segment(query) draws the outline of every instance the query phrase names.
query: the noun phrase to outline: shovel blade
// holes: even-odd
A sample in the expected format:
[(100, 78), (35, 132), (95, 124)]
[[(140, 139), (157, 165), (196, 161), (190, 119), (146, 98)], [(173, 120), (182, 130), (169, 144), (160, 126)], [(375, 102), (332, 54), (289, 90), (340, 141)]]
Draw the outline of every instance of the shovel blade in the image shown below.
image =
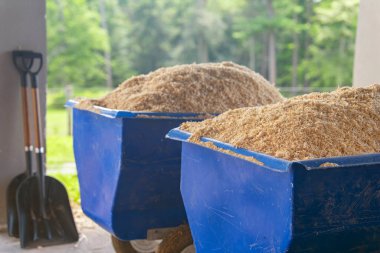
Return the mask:
[(7, 226), (8, 234), (9, 236), (18, 237), (19, 235), (19, 229), (18, 214), (16, 198), (17, 191), (22, 182), (27, 178), (27, 174), (26, 173), (22, 173), (13, 178), (7, 188), (6, 198), (7, 208)]
[(45, 176), (46, 192), (46, 198), (45, 202), (46, 216), (42, 215), (40, 208), (40, 202), (38, 182), (37, 176), (32, 176), (25, 180), (20, 186), (17, 192), (17, 203), (19, 218), (19, 231), (20, 243), (22, 248), (33, 248), (41, 246), (48, 246), (76, 242), (79, 236), (75, 225), (68, 197), (65, 187), (57, 180), (49, 176)]

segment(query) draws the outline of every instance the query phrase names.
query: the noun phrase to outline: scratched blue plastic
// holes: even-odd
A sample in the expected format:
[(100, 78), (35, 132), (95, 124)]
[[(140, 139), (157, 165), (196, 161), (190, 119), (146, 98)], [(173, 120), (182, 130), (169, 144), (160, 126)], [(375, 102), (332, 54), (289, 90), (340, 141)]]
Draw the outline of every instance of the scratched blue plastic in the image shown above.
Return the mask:
[[(254, 252), (266, 253), (299, 252), (309, 253), (332, 252), (380, 252), (380, 154), (373, 154), (357, 156), (327, 158), (292, 162), (239, 148), (207, 138), (201, 138), (233, 152), (255, 158), (264, 164), (255, 163), (186, 141), (190, 134), (173, 128), (167, 136), (172, 139), (182, 141), (181, 191), (194, 240), (197, 253)], [(319, 167), (326, 162), (337, 163), (337, 167)]]
[[(195, 114), (164, 114), (172, 118), (137, 117), (142, 115), (157, 116), (164, 116), (160, 114), (110, 110), (98, 107), (99, 113), (73, 108), (73, 127), (74, 150), (80, 188), (82, 210), (85, 214), (106, 230), (120, 239), (125, 240), (146, 239), (148, 229), (174, 227), (187, 222), (186, 214), (180, 192), (180, 166), (181, 144), (165, 138), (165, 134), (171, 129), (181, 124)], [(65, 106), (73, 107), (74, 102), (70, 101)]]

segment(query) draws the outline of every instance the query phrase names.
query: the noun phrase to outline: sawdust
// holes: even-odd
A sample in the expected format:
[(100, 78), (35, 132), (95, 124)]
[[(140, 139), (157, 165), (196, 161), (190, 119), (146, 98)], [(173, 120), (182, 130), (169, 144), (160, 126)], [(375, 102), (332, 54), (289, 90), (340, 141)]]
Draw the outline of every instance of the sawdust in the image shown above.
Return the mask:
[(161, 242), (157, 251), (157, 253), (178, 253), (185, 249), (185, 248), (193, 243), (193, 241), (190, 229), (188, 225), (180, 225), (176, 230), (171, 232), (167, 235), (165, 237), (162, 242)]
[(228, 154), (234, 156), (247, 160), (260, 165), (264, 165), (265, 164), (256, 159), (250, 156), (246, 156), (244, 155), (238, 154), (229, 150), (228, 150), (221, 148), (218, 147), (211, 142), (197, 142), (199, 143), (203, 144), (202, 145), (212, 149), (220, 151)]
[(340, 166), (336, 163), (326, 162), (324, 163), (318, 166), (321, 167), (335, 167)]
[(85, 110), (91, 111), (96, 113), (100, 113), (100, 110), (94, 107), (95, 104), (96, 106), (97, 100), (93, 99), (89, 99), (79, 98), (77, 99), (76, 99), (79, 103), (75, 105), (75, 107), (80, 109)]
[(289, 160), (300, 160), (339, 156), (344, 156), (380, 152), (380, 124), (379, 103), (380, 85), (373, 85), (367, 88), (342, 88), (330, 93), (313, 93), (293, 98), (276, 104), (257, 107), (242, 108), (228, 111), (214, 118), (199, 122), (189, 122), (182, 124), (180, 128), (192, 134), (190, 141), (199, 142), (199, 137), (209, 137), (235, 146)]
[(134, 111), (165, 112), (220, 113), (231, 109), (250, 106), (256, 106), (270, 104), (284, 100), (277, 89), (260, 75), (245, 67), (229, 62), (222, 62), (220, 63), (212, 63), (181, 65), (159, 69), (146, 75), (142, 75), (131, 78), (126, 81), (113, 91), (98, 100), (81, 100), (76, 108), (87, 110), (92, 110), (93, 104), (111, 109)]
[(141, 114), (136, 117), (140, 118), (144, 118), (151, 119), (149, 118), (162, 119), (176, 119), (180, 118), (184, 120), (195, 120), (206, 119), (214, 117), (215, 115), (208, 113), (200, 113), (193, 116), (180, 116), (182, 117), (176, 116), (163, 116), (151, 115), (147, 115)]

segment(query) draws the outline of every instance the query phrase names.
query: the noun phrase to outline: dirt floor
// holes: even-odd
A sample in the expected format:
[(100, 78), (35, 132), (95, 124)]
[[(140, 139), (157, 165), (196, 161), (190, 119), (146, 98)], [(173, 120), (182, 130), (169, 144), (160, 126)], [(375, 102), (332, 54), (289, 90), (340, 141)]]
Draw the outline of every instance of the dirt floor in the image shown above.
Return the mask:
[[(73, 211), (78, 230), (80, 234), (79, 242), (73, 244), (69, 244), (57, 246), (27, 250), (28, 253), (48, 253), (52, 252), (57, 253), (67, 253), (71, 252), (88, 253), (107, 253), (114, 252), (113, 249), (109, 233), (108, 233), (97, 225), (84, 215), (79, 207), (75, 207)], [(0, 227), (0, 253), (16, 253), (21, 252), (25, 253), (26, 251), (20, 248), (19, 241), (18, 239), (8, 237), (5, 226)]]

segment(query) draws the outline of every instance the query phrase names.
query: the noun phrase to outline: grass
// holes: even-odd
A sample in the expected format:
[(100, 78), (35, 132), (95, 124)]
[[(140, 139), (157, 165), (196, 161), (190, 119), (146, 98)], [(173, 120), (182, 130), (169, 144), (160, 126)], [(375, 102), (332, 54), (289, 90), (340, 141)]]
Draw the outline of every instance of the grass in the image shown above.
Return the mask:
[(62, 110), (52, 109), (48, 107), (46, 115), (46, 159), (47, 171), (49, 175), (54, 177), (64, 184), (68, 192), (70, 200), (80, 204), (80, 196), (77, 176), (75, 171), (71, 173), (63, 173), (66, 165), (75, 163), (72, 145), (72, 136), (68, 135), (68, 112), (64, 109)]
[(46, 145), (47, 161), (47, 165), (48, 169), (55, 169), (67, 163), (74, 163), (74, 158), (72, 146), (72, 136), (68, 135), (68, 112), (65, 110), (48, 109), (47, 111), (46, 120), (47, 124), (46, 131)]
[(57, 171), (52, 171), (48, 174), (63, 183), (68, 193), (70, 200), (75, 202), (79, 204), (80, 202), (80, 195), (78, 179), (76, 174), (63, 174), (56, 170)]
[[(75, 163), (72, 146), (72, 137), (69, 132), (70, 128), (70, 109), (65, 109), (63, 104), (67, 101), (64, 94), (63, 90), (48, 91), (47, 100), (46, 127), (46, 134), (47, 166), (50, 170), (58, 169), (66, 164), (70, 164)], [(105, 94), (107, 90), (102, 88), (92, 88), (90, 89), (74, 91), (74, 97), (85, 97), (94, 98), (99, 97)]]
[[(79, 203), (80, 201), (79, 186), (76, 171), (71, 169), (75, 163), (73, 150), (72, 137), (69, 132), (70, 127), (69, 123), (70, 111), (64, 108), (64, 103), (67, 101), (62, 88), (62, 90), (51, 91), (50, 89), (47, 94), (46, 130), (46, 152), (47, 156), (46, 160), (47, 170), (48, 174), (56, 178), (64, 184), (68, 192), (70, 200)], [(83, 97), (94, 98), (102, 96), (107, 90), (100, 88), (101, 89), (91, 88), (93, 89), (79, 90), (74, 90), (74, 97)]]
[(74, 163), (74, 158), (72, 146), (72, 137), (70, 136), (56, 136), (52, 135), (47, 137), (47, 152), (46, 150), (47, 156), (47, 165), (49, 169), (58, 169), (66, 164)]
[(65, 108), (59, 109), (54, 109), (48, 108), (46, 116), (46, 121), (47, 125), (46, 128), (46, 132), (47, 136), (52, 135), (59, 135), (63, 136), (68, 135), (68, 128), (69, 130), (68, 121), (68, 112)]

